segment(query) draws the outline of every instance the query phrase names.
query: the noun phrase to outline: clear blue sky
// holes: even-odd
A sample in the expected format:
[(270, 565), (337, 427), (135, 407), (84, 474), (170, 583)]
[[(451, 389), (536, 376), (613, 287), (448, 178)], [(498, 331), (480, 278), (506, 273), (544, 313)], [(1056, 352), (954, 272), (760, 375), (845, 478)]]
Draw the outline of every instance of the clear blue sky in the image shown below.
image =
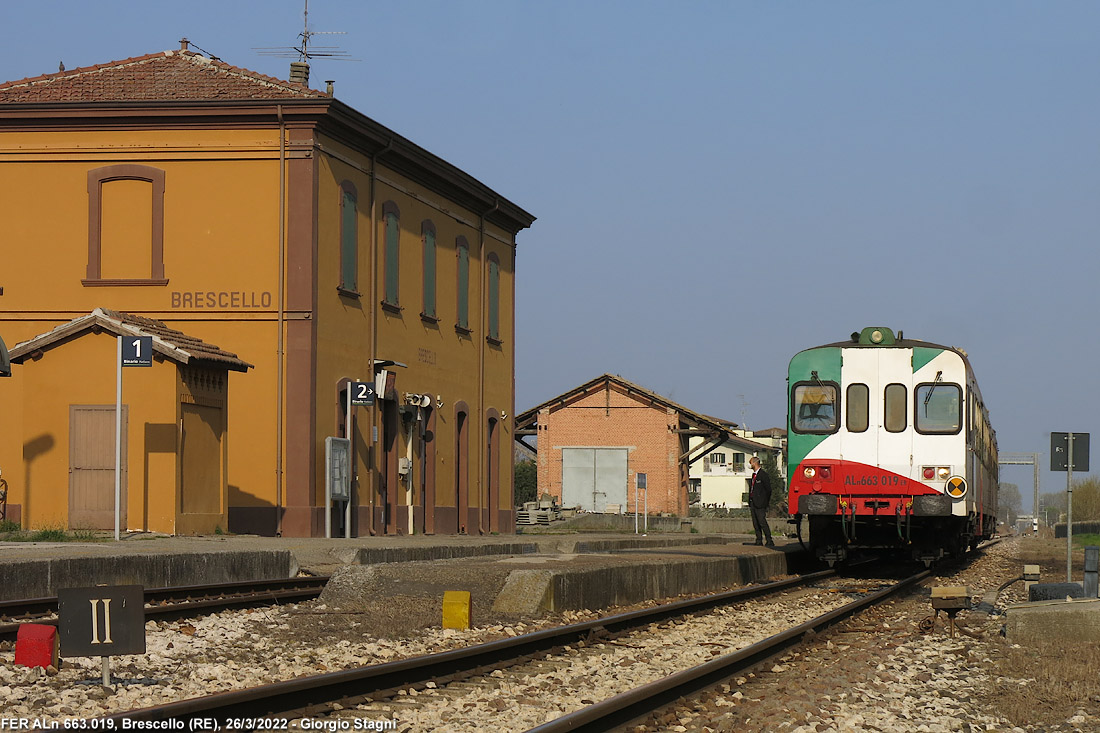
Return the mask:
[[(971, 354), (1003, 451), (1049, 452), (1049, 431), (1093, 432), (1100, 461), (1100, 393), (1090, 367), (1100, 362), (1097, 234), (1100, 230), (1100, 4), (1092, 2), (695, 2), (601, 1), (311, 0), (311, 28), (347, 32), (317, 41), (337, 44), (360, 62), (315, 61), (312, 84), (335, 78), (338, 98), (462, 168), (539, 218), (518, 240), (517, 410), (525, 409), (604, 372), (618, 373), (694, 409), (761, 428), (785, 424), (785, 366), (798, 349), (842, 339), (865, 325), (886, 325), (911, 337), (962, 347)], [(0, 78), (15, 79), (81, 66), (178, 47), (180, 36), (230, 63), (285, 78), (288, 60), (259, 56), (255, 47), (291, 45), (302, 26), (302, 0), (238, 2), (8, 2), (0, 3)], [(1005, 470), (1003, 480), (1017, 482), (1030, 509), (1031, 469)], [(1043, 491), (1064, 490), (1066, 474), (1043, 471)]]

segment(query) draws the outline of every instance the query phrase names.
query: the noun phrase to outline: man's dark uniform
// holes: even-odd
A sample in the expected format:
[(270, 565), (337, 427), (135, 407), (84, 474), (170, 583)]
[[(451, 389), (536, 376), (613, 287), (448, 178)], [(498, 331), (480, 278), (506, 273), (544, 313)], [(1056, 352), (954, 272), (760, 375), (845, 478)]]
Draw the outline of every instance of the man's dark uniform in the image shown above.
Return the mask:
[(774, 545), (766, 518), (766, 510), (770, 502), (772, 490), (768, 474), (760, 467), (753, 473), (749, 494), (749, 504), (756, 538), (755, 545), (761, 545), (762, 533), (768, 547)]

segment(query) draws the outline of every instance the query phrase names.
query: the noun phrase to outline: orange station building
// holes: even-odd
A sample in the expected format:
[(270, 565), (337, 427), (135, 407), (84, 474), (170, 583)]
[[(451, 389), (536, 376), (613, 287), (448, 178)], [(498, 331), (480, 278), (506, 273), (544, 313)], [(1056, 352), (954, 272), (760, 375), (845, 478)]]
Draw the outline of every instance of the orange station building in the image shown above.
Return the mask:
[[(148, 375), (125, 375), (125, 529), (183, 533), (225, 530), (242, 533), (324, 536), (326, 524), (326, 436), (351, 440), (351, 523), (336, 509), (329, 517), (334, 535), (514, 532), (512, 496), (516, 237), (535, 217), (459, 169), (323, 92), (204, 57), (181, 49), (0, 84), (0, 335), (13, 355), (11, 378), (0, 379), (0, 469), (9, 486), (7, 516), (27, 527), (105, 528), (102, 513), (82, 510), (102, 499), (108, 481), (90, 479), (78, 499), (72, 484), (94, 407), (113, 403), (116, 364), (109, 344), (133, 327), (167, 335)], [(346, 408), (349, 382), (374, 384), (379, 398), (370, 406)], [(183, 342), (204, 344), (207, 351), (184, 359)], [(203, 434), (199, 450), (187, 451), (188, 428)], [(213, 421), (194, 414), (203, 403), (220, 411)]]

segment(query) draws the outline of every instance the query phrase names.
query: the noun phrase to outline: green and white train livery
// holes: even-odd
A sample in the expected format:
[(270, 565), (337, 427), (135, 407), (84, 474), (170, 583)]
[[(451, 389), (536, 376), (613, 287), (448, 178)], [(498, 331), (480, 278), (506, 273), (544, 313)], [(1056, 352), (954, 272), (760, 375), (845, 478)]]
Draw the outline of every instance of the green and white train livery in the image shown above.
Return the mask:
[(997, 443), (969, 360), (962, 350), (909, 339), (880, 326), (853, 333), (849, 341), (803, 350), (791, 359), (788, 376), (788, 449), (789, 511), (799, 522), (807, 519), (810, 549), (829, 564), (844, 560), (853, 548), (898, 549), (927, 564), (945, 555), (960, 555), (995, 533), (997, 502)]

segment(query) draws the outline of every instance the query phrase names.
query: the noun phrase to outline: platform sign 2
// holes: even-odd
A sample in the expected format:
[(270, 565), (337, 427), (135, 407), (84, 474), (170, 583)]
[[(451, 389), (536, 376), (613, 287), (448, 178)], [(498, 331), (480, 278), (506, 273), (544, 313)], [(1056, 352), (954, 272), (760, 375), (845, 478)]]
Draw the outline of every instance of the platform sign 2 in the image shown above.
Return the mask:
[(152, 366), (152, 336), (122, 336), (122, 366)]
[(58, 625), (61, 656), (66, 657), (113, 656), (127, 654), (145, 654), (146, 648), (144, 602), (144, 588), (140, 585), (102, 586), (58, 589)]
[(375, 399), (375, 384), (371, 382), (353, 382), (350, 384), (351, 392), (350, 400), (352, 405), (357, 406), (373, 406)]

